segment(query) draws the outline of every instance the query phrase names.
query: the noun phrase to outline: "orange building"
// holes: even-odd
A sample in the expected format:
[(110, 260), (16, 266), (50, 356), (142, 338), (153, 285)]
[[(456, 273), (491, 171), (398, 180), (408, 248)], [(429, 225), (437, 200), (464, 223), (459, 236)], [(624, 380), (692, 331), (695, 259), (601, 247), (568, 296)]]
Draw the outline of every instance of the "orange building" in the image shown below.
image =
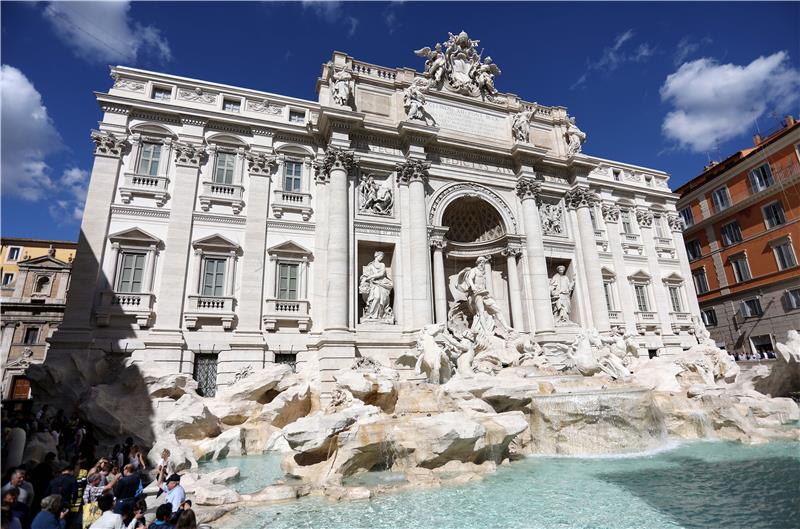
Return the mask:
[(718, 344), (735, 353), (769, 355), (774, 351), (776, 341), (784, 341), (788, 330), (800, 330), (800, 270), (796, 248), (800, 245), (800, 123), (788, 115), (782, 127), (764, 138), (755, 134), (753, 147), (739, 151), (721, 162), (708, 165), (704, 172), (676, 190), (681, 196), (677, 207), (685, 223), (684, 238), (704, 323)]

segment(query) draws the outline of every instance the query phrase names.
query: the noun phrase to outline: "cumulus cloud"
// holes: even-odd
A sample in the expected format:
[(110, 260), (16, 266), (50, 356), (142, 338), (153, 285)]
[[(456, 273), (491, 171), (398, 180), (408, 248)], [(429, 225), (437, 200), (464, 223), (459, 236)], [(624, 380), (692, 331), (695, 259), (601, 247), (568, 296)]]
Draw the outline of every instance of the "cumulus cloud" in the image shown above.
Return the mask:
[(786, 51), (780, 51), (766, 57), (759, 57), (747, 65), (721, 64), (710, 58), (704, 58), (683, 64), (678, 70), (667, 77), (660, 91), (662, 101), (668, 102), (674, 108), (666, 115), (662, 125), (662, 132), (668, 138), (675, 141), (680, 147), (699, 152), (707, 151), (718, 142), (723, 142), (747, 132), (753, 126), (753, 121), (773, 109), (779, 112), (786, 110), (797, 101), (800, 93), (800, 70), (792, 67)]
[(343, 2), (334, 0), (302, 0), (303, 9), (307, 9), (326, 22), (332, 24), (336, 24), (343, 23), (348, 29), (348, 36), (353, 37), (359, 24), (359, 19), (345, 13)]
[(112, 62), (133, 63), (145, 56), (151, 56), (163, 62), (171, 60), (171, 50), (168, 42), (159, 29), (152, 26), (146, 26), (134, 21), (130, 15), (130, 1), (105, 1), (103, 2), (50, 2), (44, 10), (44, 16), (52, 25), (57, 33), (76, 54), (87, 61), (105, 63)]
[(40, 94), (24, 74), (18, 69), (8, 65), (2, 65), (0, 72), (0, 90), (2, 101), (2, 181), (3, 195), (16, 197), (31, 201), (42, 200), (55, 186), (49, 175), (49, 168), (45, 160), (46, 156), (61, 149), (63, 145), (61, 138), (47, 112)]
[(652, 57), (655, 52), (655, 47), (646, 42), (639, 43), (638, 46), (631, 47), (635, 34), (634, 29), (629, 29), (615, 36), (614, 42), (610, 46), (606, 46), (598, 58), (588, 60), (586, 70), (570, 87), (572, 89), (578, 88), (586, 83), (591, 72), (601, 71), (610, 72), (615, 70), (626, 63), (643, 62)]

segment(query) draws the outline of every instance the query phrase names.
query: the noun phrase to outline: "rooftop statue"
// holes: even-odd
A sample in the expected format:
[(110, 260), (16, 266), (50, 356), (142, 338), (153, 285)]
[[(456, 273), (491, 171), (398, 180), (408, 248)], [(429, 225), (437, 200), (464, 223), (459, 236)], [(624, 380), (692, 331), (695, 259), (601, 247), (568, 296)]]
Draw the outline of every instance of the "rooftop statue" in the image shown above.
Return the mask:
[(528, 110), (517, 113), (513, 116), (512, 129), (512, 136), (516, 142), (525, 143), (530, 143), (530, 120), (534, 112), (533, 110)]
[(587, 135), (576, 126), (574, 117), (571, 117), (565, 134), (565, 138), (567, 142), (568, 157), (570, 157), (581, 152), (582, 144), (586, 141)]
[(352, 71), (349, 65), (347, 65), (341, 70), (332, 72), (330, 83), (331, 83), (331, 97), (334, 103), (340, 106), (349, 106), (352, 94), (353, 80)]
[(427, 89), (428, 83), (425, 79), (417, 78), (409, 87), (404, 90), (403, 96), (404, 108), (407, 114), (409, 120), (417, 120), (424, 121), (426, 125), (436, 125), (435, 119), (425, 109), (426, 100), (423, 92)]

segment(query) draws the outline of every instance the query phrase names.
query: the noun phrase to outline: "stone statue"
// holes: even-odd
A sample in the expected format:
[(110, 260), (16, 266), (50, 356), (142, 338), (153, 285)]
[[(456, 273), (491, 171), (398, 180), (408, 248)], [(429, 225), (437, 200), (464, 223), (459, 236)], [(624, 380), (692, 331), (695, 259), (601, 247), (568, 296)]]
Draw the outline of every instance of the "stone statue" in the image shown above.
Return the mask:
[(418, 56), (426, 58), (424, 74), (433, 83), (437, 85), (441, 85), (444, 76), (446, 72), (446, 61), (445, 56), (442, 50), (442, 44), (437, 43), (432, 51), (430, 47), (425, 47), (414, 52)]
[(590, 329), (587, 334), (595, 358), (601, 370), (607, 374), (613, 379), (618, 380), (626, 380), (631, 377), (631, 373), (626, 366), (623, 360), (626, 354), (626, 346), (622, 335), (616, 334), (609, 337), (601, 336), (596, 329)]
[(392, 213), (393, 201), (393, 192), (391, 179), (387, 178), (383, 183), (379, 185), (375, 183), (373, 174), (368, 174), (361, 184), (360, 189), (360, 210), (365, 211), (379, 215), (389, 215)]
[(556, 271), (550, 280), (550, 293), (553, 313), (556, 325), (566, 325), (573, 324), (570, 318), (571, 314), (571, 298), (574, 288), (574, 281), (566, 276), (566, 267), (563, 265), (558, 265)]
[(518, 112), (514, 115), (512, 125), (512, 134), (513, 138), (516, 142), (529, 143), (530, 131), (530, 120), (533, 114), (532, 110)]
[(430, 324), (423, 327), (418, 334), (416, 345), (417, 355), (417, 359), (415, 367), (415, 373), (419, 375), (425, 373), (428, 381), (435, 384), (439, 384), (448, 380), (452, 372), (452, 365), (444, 347), (435, 340), (446, 330), (444, 324)]
[(558, 204), (542, 204), (540, 210), (542, 231), (544, 235), (563, 235), (564, 231), (562, 215), (562, 207)]
[(366, 304), (361, 319), (362, 323), (370, 322), (395, 323), (392, 309), (389, 305), (393, 282), (387, 275), (385, 264), (382, 261), (385, 254), (381, 251), (376, 251), (372, 262), (365, 266), (359, 280), (359, 291)]
[(331, 77), (331, 96), (334, 103), (340, 106), (349, 106), (352, 93), (352, 71), (349, 65), (346, 65), (342, 70), (333, 73)]
[(576, 126), (574, 117), (570, 117), (569, 120), (567, 129), (565, 133), (565, 138), (567, 142), (567, 150), (568, 157), (573, 156), (581, 151), (582, 145), (586, 140), (587, 136)]
[(479, 62), (473, 63), (470, 76), (474, 81), (481, 93), (494, 96), (498, 93), (494, 85), (494, 77), (502, 72), (492, 61), (491, 57), (486, 57), (482, 63)]
[(467, 330), (460, 339), (452, 335), (445, 330), (441, 335), (449, 350), (448, 355), (450, 358), (455, 360), (457, 372), (464, 377), (470, 377), (474, 375), (473, 366), (472, 364), (476, 353), (476, 345), (477, 333), (473, 330)]
[(716, 347), (716, 343), (711, 337), (710, 332), (709, 332), (700, 318), (696, 316), (692, 316), (695, 337), (700, 345), (706, 345)]
[(424, 121), (426, 125), (436, 125), (435, 119), (425, 109), (426, 100), (423, 92), (428, 83), (423, 78), (417, 78), (411, 85), (404, 90), (403, 96), (404, 108), (407, 114), (409, 120), (417, 120)]
[(481, 255), (476, 261), (476, 266), (463, 269), (458, 275), (457, 284), (459, 289), (467, 295), (467, 301), (470, 308), (475, 315), (472, 324), (472, 329), (479, 330), (491, 336), (497, 323), (504, 331), (510, 328), (504, 318), (496, 301), (490, 294), (488, 288), (489, 277), (487, 277), (485, 268), (490, 258)]

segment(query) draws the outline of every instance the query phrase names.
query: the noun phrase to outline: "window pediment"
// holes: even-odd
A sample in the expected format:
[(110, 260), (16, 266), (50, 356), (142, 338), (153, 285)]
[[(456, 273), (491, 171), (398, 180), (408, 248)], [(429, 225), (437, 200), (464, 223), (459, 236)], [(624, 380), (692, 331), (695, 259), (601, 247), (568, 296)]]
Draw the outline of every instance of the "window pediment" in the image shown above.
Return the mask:
[(214, 234), (195, 241), (191, 244), (193, 248), (213, 252), (230, 252), (232, 251), (238, 253), (241, 251), (241, 247), (236, 243), (229, 239), (219, 234)]
[(151, 123), (141, 123), (130, 127), (131, 134), (136, 134), (140, 135), (142, 140), (162, 141), (167, 138), (177, 139), (177, 135), (167, 128), (157, 124)]
[(48, 255), (46, 255), (18, 262), (18, 266), (20, 269), (25, 268), (41, 268), (50, 269), (69, 268), (71, 265)]
[(311, 251), (295, 242), (290, 240), (271, 247), (266, 251), (270, 256), (287, 257), (298, 257), (309, 256), (313, 253)]
[(117, 243), (144, 246), (149, 246), (153, 245), (157, 246), (161, 246), (162, 242), (160, 239), (145, 231), (139, 228), (130, 228), (108, 236), (109, 241), (113, 243)]
[(652, 278), (648, 273), (643, 270), (640, 270), (635, 273), (628, 276), (629, 280), (636, 283), (650, 283)]
[(666, 284), (674, 286), (678, 286), (684, 283), (684, 278), (677, 273), (673, 272), (668, 276), (661, 279)]
[(601, 266), (601, 274), (604, 280), (607, 280), (612, 281), (616, 280), (616, 273), (611, 269), (607, 267), (603, 266), (602, 268)]

